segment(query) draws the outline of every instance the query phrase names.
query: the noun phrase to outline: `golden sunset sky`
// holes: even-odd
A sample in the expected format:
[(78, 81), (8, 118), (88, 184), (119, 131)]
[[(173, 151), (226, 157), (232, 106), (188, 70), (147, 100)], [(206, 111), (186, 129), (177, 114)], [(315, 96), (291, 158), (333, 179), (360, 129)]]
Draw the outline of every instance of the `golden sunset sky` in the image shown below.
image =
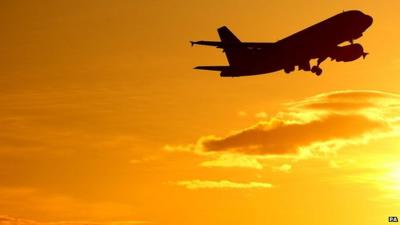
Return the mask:
[[(400, 216), (400, 29), (400, 3), (396, 1), (343, 0), (339, 1), (286, 0), (252, 1), (108, 0), (33, 1), (5, 0), (0, 2), (0, 225), (38, 225), (73, 224), (122, 225), (145, 224), (170, 225), (243, 225), (288, 224), (365, 225), (386, 224), (389, 216)], [(348, 63), (326, 62), (321, 65), (325, 72), (320, 77), (308, 72), (298, 71), (288, 75), (281, 72), (266, 75), (234, 78), (220, 78), (218, 73), (193, 70), (196, 65), (227, 65), (225, 55), (218, 49), (210, 47), (190, 47), (189, 40), (218, 40), (216, 29), (226, 24), (242, 41), (273, 42), (341, 12), (357, 8), (374, 18), (374, 23), (357, 42), (370, 54), (367, 58)]]

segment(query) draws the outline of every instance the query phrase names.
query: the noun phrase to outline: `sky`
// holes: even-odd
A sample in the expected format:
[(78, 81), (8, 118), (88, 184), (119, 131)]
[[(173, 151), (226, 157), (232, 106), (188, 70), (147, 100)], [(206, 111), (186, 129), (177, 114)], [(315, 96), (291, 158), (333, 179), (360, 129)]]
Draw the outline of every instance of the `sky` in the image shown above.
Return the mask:
[[(357, 0), (335, 1), (288, 0), (252, 1), (200, 1), (160, 0), (6, 1), (0, 3), (0, 146), (0, 225), (40, 225), (71, 224), (122, 225), (145, 224), (175, 225), (182, 224), (198, 225), (325, 224), (386, 224), (389, 216), (400, 216), (400, 115), (400, 59), (399, 2), (393, 0), (381, 1)], [(338, 13), (356, 8), (374, 17), (374, 23), (356, 43), (361, 43), (369, 56), (350, 63), (323, 62), (324, 73), (320, 78), (309, 72), (299, 71), (287, 75), (282, 71), (266, 75), (235, 78), (221, 78), (217, 73), (193, 70), (196, 65), (227, 65), (227, 60), (221, 50), (210, 47), (190, 47), (189, 40), (218, 40), (216, 29), (226, 24), (242, 41), (274, 42)]]

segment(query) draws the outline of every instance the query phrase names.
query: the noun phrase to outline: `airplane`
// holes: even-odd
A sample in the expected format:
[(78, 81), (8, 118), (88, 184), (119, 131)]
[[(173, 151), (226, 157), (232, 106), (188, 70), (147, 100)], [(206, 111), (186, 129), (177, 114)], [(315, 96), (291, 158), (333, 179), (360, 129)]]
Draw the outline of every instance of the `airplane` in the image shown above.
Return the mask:
[[(273, 43), (253, 42), (241, 42), (226, 26), (222, 26), (217, 30), (221, 41), (190, 41), (191, 45), (199, 45), (212, 46), (223, 49), (230, 66), (198, 66), (193, 69), (219, 71), (221, 77), (235, 77), (264, 74), (278, 71), (283, 69), (285, 73), (292, 73), (297, 65), (298, 70), (310, 71), (318, 76), (322, 74), (322, 70), (319, 65), (329, 57), (338, 62), (346, 62), (353, 61), (361, 57), (365, 58), (368, 53), (364, 52), (363, 46), (353, 41), (360, 38), (365, 30), (370, 27), (373, 21), (372, 17), (357, 10), (352, 10), (343, 12), (305, 29), (285, 38)], [(310, 67), (310, 60), (317, 59), (317, 65)], [(344, 46), (341, 44), (348, 42), (350, 43)]]

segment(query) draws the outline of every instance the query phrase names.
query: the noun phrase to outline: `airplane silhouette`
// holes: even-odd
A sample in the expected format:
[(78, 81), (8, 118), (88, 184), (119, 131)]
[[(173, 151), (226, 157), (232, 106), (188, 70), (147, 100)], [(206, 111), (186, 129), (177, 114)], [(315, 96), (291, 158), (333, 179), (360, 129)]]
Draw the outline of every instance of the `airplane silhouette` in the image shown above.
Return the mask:
[[(221, 41), (190, 41), (191, 45), (201, 45), (212, 46), (223, 49), (229, 62), (229, 66), (198, 66), (193, 69), (220, 71), (220, 77), (233, 77), (263, 74), (278, 71), (282, 69), (287, 73), (294, 71), (297, 65), (299, 70), (310, 71), (319, 76), (323, 70), (319, 67), (322, 62), (329, 57), (338, 62), (346, 62), (353, 61), (361, 57), (365, 58), (368, 53), (365, 53), (363, 47), (359, 44), (355, 44), (353, 41), (361, 37), (363, 33), (373, 23), (373, 18), (357, 10), (351, 10), (336, 15), (312, 26), (274, 43), (248, 42), (241, 42), (225, 25), (217, 30)], [(317, 65), (310, 66), (310, 59), (317, 59)], [(351, 44), (342, 46), (339, 45), (347, 41)]]

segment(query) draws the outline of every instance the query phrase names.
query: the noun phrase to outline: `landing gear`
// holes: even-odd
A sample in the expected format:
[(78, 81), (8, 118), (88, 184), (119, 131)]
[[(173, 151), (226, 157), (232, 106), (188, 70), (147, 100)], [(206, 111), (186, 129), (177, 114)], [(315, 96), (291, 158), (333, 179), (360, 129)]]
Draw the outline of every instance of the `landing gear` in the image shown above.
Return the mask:
[(312, 67), (311, 70), (312, 73), (314, 73), (318, 76), (320, 76), (322, 74), (322, 70), (319, 66), (322, 62), (326, 60), (327, 57), (323, 56), (325, 57), (318, 58), (317, 63), (317, 65)]
[(311, 72), (317, 74), (315, 75), (320, 76), (322, 73), (322, 69), (318, 66), (314, 66), (311, 68)]
[(285, 67), (284, 70), (285, 73), (288, 74), (296, 69), (295, 68), (294, 66), (288, 66), (290, 67)]

